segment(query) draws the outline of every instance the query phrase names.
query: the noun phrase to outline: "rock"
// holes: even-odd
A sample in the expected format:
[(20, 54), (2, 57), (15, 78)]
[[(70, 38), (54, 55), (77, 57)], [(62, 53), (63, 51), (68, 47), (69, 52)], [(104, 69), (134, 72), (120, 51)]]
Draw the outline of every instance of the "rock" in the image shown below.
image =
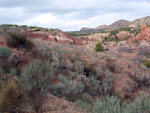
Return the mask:
[(147, 27), (144, 23), (141, 27), (141, 32), (134, 38), (138, 41), (143, 41), (141, 40), (150, 41), (150, 27)]
[(120, 40), (124, 40), (130, 36), (130, 33), (127, 31), (120, 31), (117, 35), (117, 36)]

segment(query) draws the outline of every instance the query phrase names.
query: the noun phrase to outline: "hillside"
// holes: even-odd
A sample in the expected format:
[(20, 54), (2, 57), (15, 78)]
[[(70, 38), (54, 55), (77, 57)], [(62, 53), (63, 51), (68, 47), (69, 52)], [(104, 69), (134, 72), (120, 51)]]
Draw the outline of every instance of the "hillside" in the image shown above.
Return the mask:
[[(3, 113), (112, 113), (150, 113), (150, 35), (150, 28), (144, 24), (141, 27), (141, 31), (137, 32), (131, 29), (123, 29), (101, 34), (97, 33), (86, 36), (76, 36), (78, 37), (71, 36), (61, 30), (55, 29), (49, 29), (37, 27), (32, 27), (12, 25), (1, 25), (0, 28), (0, 112)], [(114, 27), (122, 26), (119, 24), (127, 21), (119, 21), (117, 26), (111, 25)]]

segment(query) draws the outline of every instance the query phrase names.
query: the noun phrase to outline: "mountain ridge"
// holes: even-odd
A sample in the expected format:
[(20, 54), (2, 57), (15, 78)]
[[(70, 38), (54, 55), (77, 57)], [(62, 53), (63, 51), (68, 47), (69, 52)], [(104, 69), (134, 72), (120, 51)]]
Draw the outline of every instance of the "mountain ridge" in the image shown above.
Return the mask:
[(81, 28), (80, 32), (81, 31), (84, 32), (82, 31), (87, 31), (92, 30), (93, 31), (97, 30), (104, 31), (102, 30), (107, 31), (108, 31), (121, 28), (131, 27), (137, 29), (138, 28), (143, 24), (150, 25), (150, 16), (145, 16), (147, 17), (138, 18), (132, 21), (124, 20), (125, 19), (121, 19), (117, 21), (116, 21), (113, 23), (109, 25), (101, 25), (95, 28), (91, 28), (85, 27)]

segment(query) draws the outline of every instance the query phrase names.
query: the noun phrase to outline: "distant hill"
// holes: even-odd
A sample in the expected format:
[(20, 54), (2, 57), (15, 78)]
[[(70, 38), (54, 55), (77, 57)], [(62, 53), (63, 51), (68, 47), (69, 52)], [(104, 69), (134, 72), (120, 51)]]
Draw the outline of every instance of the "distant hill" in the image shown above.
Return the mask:
[(95, 28), (89, 28), (87, 27), (81, 28), (80, 32), (86, 32), (86, 31), (90, 32), (91, 31), (92, 32), (97, 31), (95, 32), (100, 31), (107, 31), (116, 29), (130, 27), (135, 28), (139, 28), (141, 24), (142, 25), (143, 24), (150, 25), (150, 16), (145, 16), (147, 17), (140, 18), (135, 20), (131, 22), (127, 20), (119, 20), (115, 22), (110, 25), (102, 25)]
[(110, 30), (122, 28), (128, 27), (131, 23), (130, 21), (124, 20), (121, 20), (117, 21), (113, 23), (110, 25), (109, 24), (108, 30)]
[(148, 17), (144, 17), (139, 19), (134, 20), (131, 24), (136, 26), (137, 27), (143, 24), (150, 25), (150, 16), (146, 16)]

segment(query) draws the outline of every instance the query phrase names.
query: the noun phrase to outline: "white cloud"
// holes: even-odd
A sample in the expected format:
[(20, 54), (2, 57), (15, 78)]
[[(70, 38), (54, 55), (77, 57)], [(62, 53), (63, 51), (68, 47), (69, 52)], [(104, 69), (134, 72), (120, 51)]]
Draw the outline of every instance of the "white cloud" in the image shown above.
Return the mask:
[(52, 28), (58, 28), (64, 30), (78, 30), (82, 27), (95, 27), (104, 24), (110, 24), (115, 21), (119, 19), (127, 19), (132, 20), (143, 16), (147, 16), (150, 15), (149, 11), (150, 9), (150, 1), (148, 0), (140, 0), (142, 1), (136, 0), (70, 0), (63, 0), (59, 1), (53, 0), (34, 0), (30, 1), (26, 0), (12, 0), (14, 1), (6, 0), (0, 0), (0, 17), (1, 19), (0, 23), (3, 24), (11, 23), (18, 24), (36, 25), (37, 26)]
[(80, 28), (84, 26), (91, 27), (95, 27), (99, 25), (106, 24), (110, 24), (114, 21), (118, 19), (121, 19), (120, 14), (116, 13), (112, 13), (102, 14), (95, 16), (84, 19), (72, 18), (70, 17), (76, 17), (76, 16), (81, 14), (77, 12), (65, 14), (67, 15), (61, 16), (55, 16), (52, 14), (48, 13), (42, 14), (32, 18), (19, 23), (15, 23), (18, 24), (22, 24), (22, 25), (24, 24), (32, 26), (38, 26), (52, 28), (59, 28), (63, 30), (80, 30)]

